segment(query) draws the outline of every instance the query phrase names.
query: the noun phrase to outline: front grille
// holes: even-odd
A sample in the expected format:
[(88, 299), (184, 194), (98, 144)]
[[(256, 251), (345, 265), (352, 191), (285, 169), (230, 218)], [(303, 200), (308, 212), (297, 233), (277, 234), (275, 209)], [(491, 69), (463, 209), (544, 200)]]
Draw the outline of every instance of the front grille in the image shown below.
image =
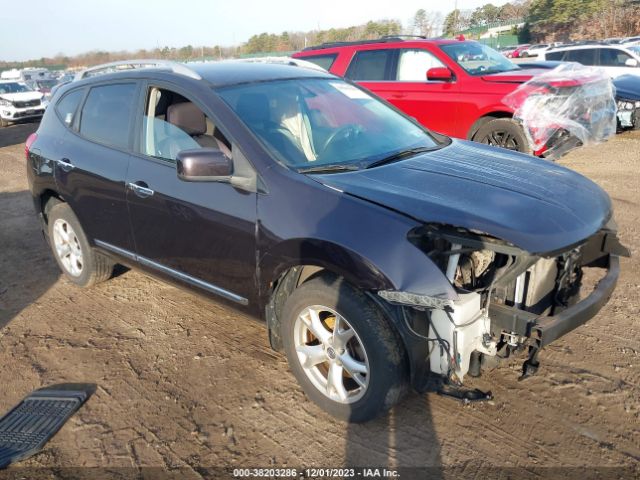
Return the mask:
[(23, 101), (14, 101), (13, 104), (15, 108), (22, 108), (38, 106), (42, 103), (41, 102), (38, 98), (37, 100)]
[(45, 110), (41, 109), (36, 109), (32, 111), (28, 111), (16, 112), (13, 117), (13, 118), (18, 119), (18, 118), (29, 117), (39, 115), (43, 115)]

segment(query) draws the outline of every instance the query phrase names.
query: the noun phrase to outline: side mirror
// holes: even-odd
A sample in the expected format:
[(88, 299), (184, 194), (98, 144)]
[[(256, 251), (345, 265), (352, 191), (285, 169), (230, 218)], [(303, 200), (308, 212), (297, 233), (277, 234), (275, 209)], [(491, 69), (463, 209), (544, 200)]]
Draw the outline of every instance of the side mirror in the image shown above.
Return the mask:
[(448, 82), (453, 80), (453, 73), (448, 68), (444, 67), (433, 67), (435, 68), (430, 68), (427, 72), (426, 76), (428, 81), (441, 81)]
[(178, 153), (176, 160), (177, 175), (180, 180), (187, 181), (229, 181), (233, 173), (233, 164), (232, 160), (219, 150), (210, 148), (203, 148), (201, 149), (183, 150)]
[(629, 67), (636, 67), (638, 66), (638, 62), (637, 60), (633, 58), (630, 58), (625, 61), (625, 65)]

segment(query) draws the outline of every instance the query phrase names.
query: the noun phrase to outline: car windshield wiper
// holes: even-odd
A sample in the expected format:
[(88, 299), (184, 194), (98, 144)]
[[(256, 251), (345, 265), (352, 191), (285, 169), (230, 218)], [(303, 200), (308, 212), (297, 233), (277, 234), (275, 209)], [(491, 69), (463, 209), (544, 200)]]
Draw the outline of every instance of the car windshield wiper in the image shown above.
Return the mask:
[(301, 168), (296, 170), (300, 173), (332, 173), (339, 172), (352, 171), (359, 170), (359, 167), (354, 165), (345, 165), (335, 164), (333, 165), (317, 165), (317, 166)]
[(368, 164), (365, 168), (371, 168), (375, 167), (405, 158), (411, 156), (421, 153), (433, 150), (433, 147), (418, 147), (414, 148), (402, 150), (381, 159)]

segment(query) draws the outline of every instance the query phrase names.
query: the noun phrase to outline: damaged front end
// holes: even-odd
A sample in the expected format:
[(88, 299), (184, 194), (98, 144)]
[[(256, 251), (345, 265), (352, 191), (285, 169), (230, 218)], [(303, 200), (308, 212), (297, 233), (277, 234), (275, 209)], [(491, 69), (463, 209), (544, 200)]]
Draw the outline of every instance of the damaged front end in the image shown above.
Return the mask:
[[(445, 274), (457, 292), (457, 300), (443, 299), (404, 292), (381, 291), (377, 294), (390, 303), (402, 306), (408, 329), (428, 343), (428, 370), (450, 383), (461, 384), (466, 375), (479, 376), (481, 365), (494, 365), (497, 360), (525, 351), (528, 355), (523, 367), (523, 377), (534, 373), (538, 364), (537, 356), (540, 349), (592, 318), (608, 300), (615, 286), (619, 271), (619, 256), (629, 256), (629, 251), (618, 242), (614, 225), (611, 221), (607, 226), (583, 241), (560, 251), (531, 254), (509, 243), (484, 234), (445, 226), (425, 225), (412, 231), (408, 239), (426, 254)], [(583, 291), (583, 273), (591, 268), (606, 272), (590, 293)]]

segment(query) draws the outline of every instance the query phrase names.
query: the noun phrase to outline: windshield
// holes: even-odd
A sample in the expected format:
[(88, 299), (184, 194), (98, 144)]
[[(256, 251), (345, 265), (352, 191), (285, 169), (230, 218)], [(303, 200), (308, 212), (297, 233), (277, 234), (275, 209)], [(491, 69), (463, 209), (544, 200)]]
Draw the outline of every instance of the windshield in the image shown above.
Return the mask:
[(516, 70), (520, 67), (509, 60), (502, 54), (487, 46), (476, 42), (458, 42), (440, 46), (441, 49), (451, 58), (455, 61), (466, 71), (472, 75), (481, 75)]
[(51, 88), (57, 84), (57, 80), (38, 80), (36, 83), (39, 88)]
[(0, 83), (0, 94), (23, 92), (30, 91), (23, 85), (15, 82), (11, 82), (9, 83)]
[(440, 144), (423, 129), (396, 111), (357, 87), (338, 79), (296, 79), (248, 84), (224, 88), (218, 91), (224, 100), (280, 162), (301, 172), (308, 169), (338, 171), (345, 169), (363, 168), (404, 152), (436, 148)]
[(636, 54), (639, 55), (640, 55), (640, 46), (631, 46), (627, 48)]

